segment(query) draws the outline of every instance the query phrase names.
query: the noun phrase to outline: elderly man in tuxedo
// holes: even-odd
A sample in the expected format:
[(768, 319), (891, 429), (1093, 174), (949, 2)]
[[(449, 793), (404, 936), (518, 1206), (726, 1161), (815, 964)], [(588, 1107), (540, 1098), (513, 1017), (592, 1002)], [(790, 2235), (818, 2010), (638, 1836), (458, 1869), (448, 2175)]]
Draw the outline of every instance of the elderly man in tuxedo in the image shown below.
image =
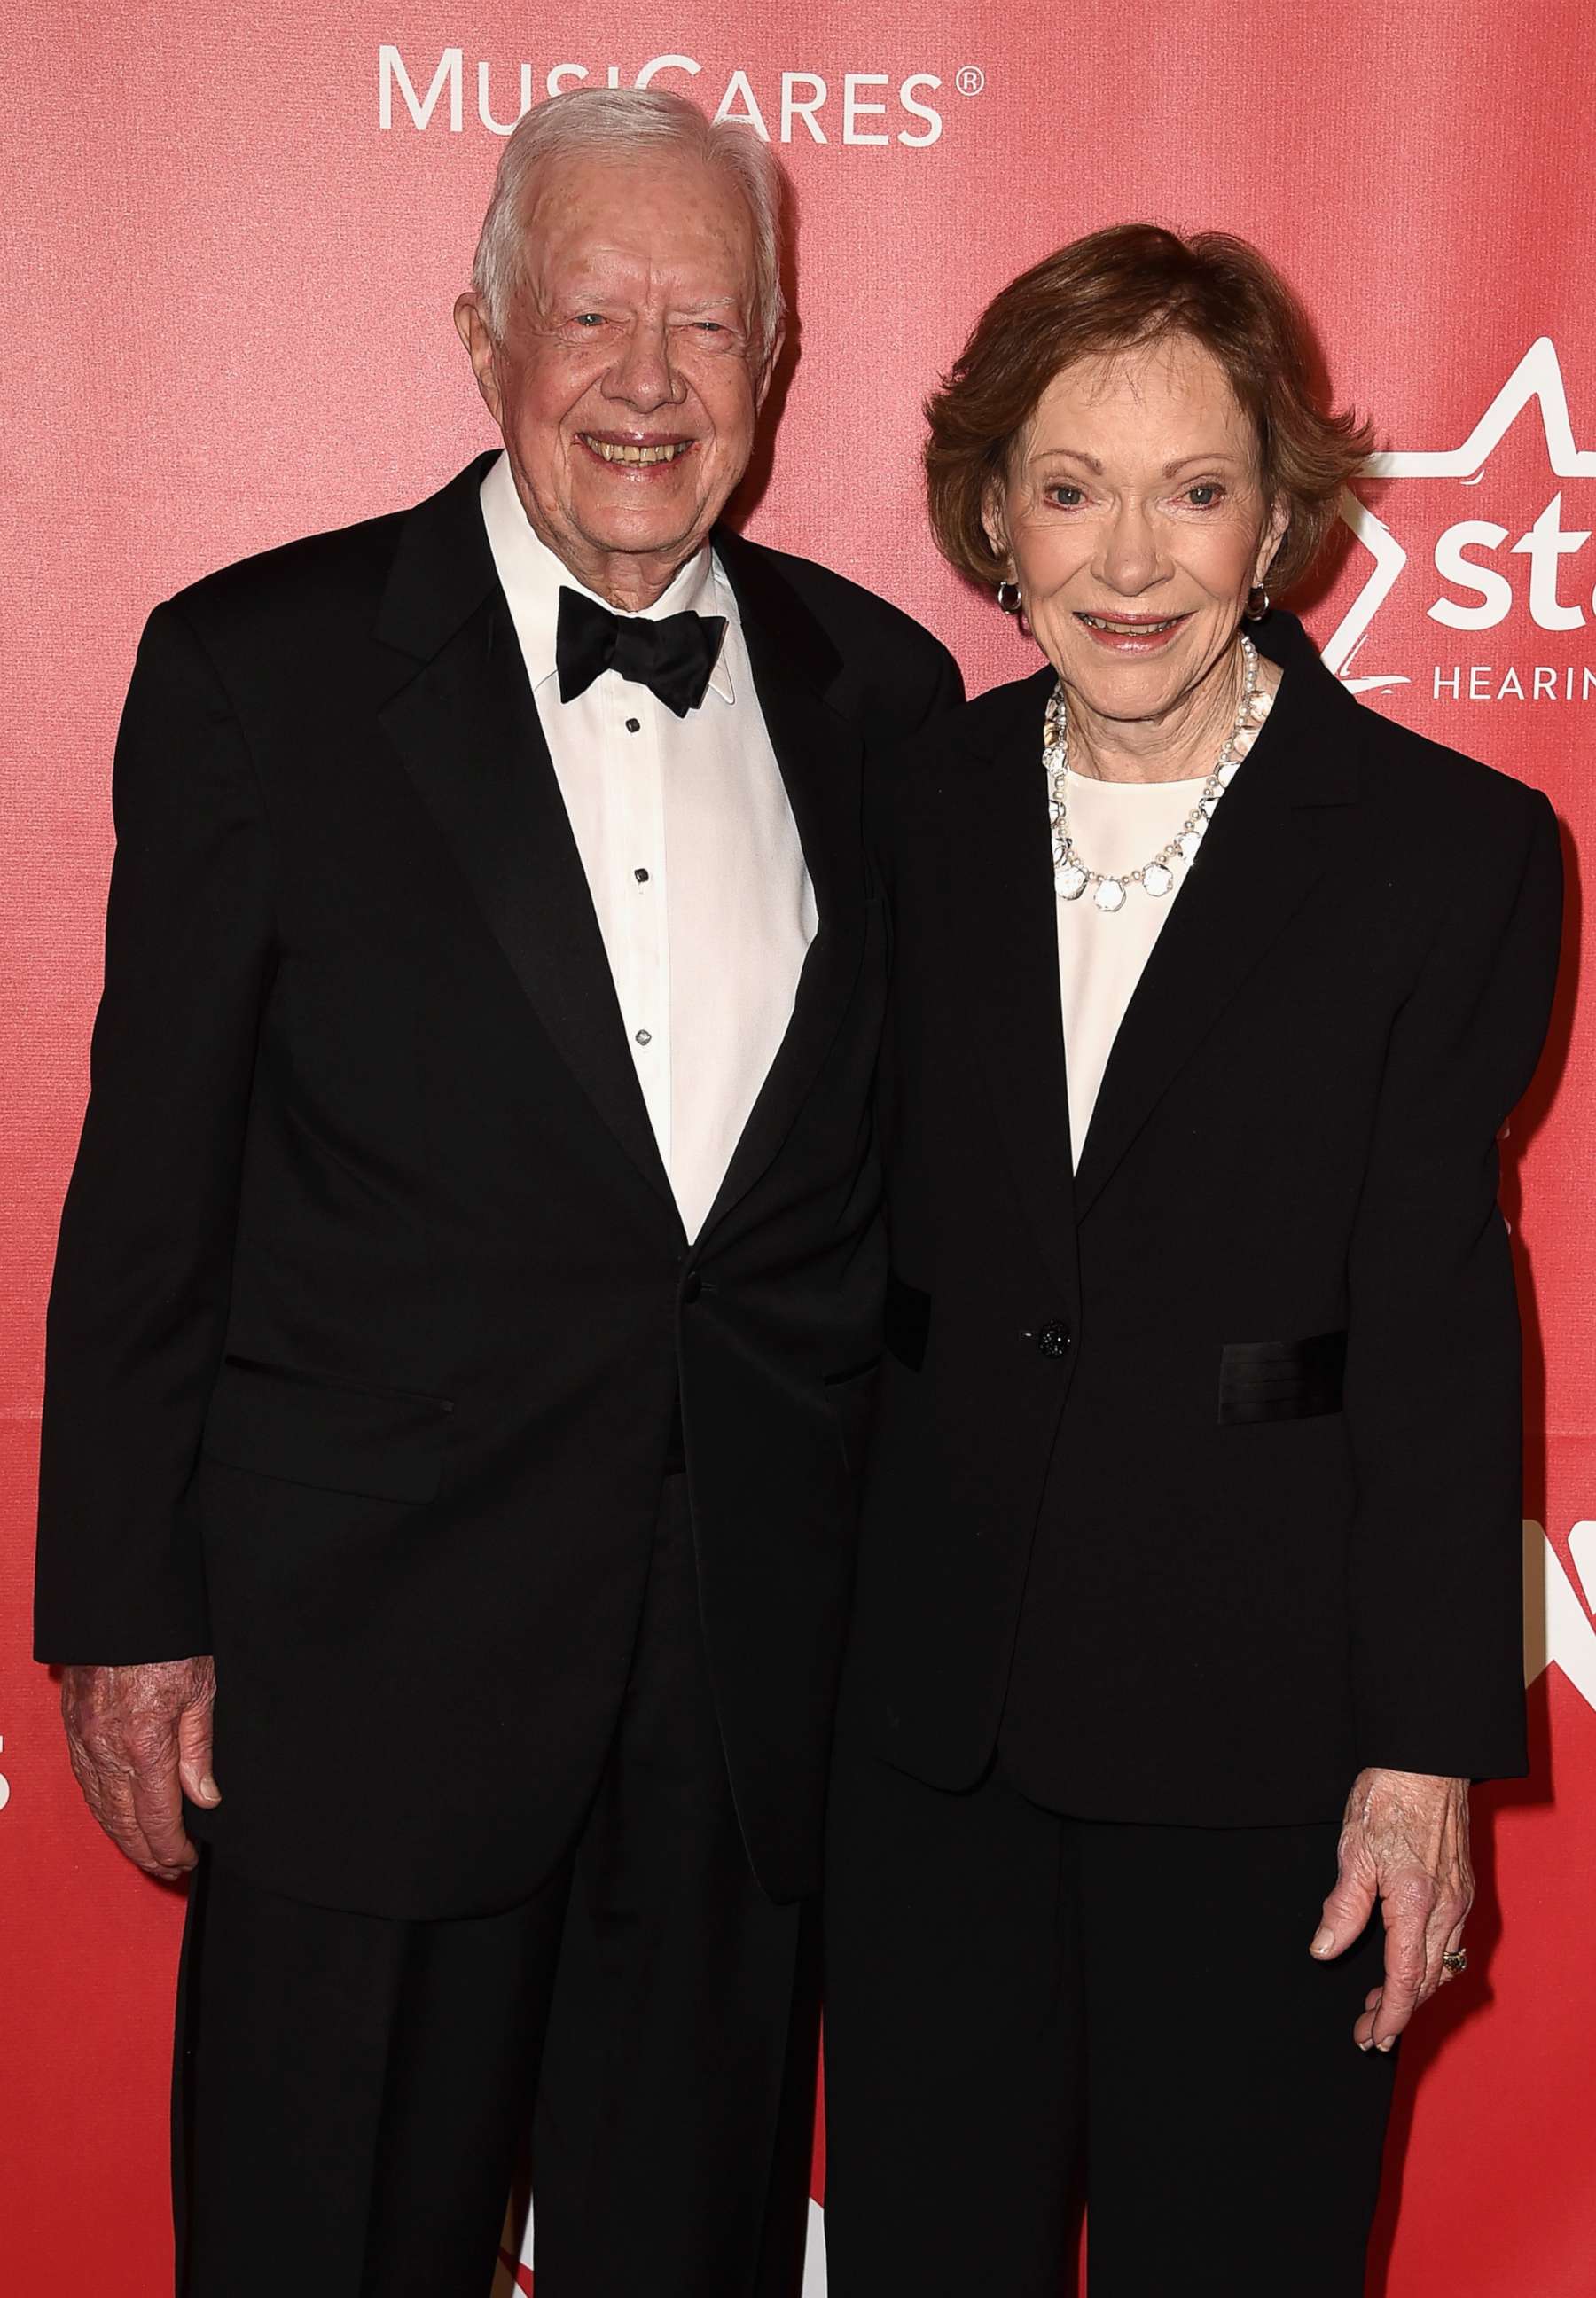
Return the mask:
[(195, 1863), (180, 1988), (175, 2114), (179, 2285), (186, 2298), (484, 2298), (520, 2131), (531, 2123), (541, 2298), (789, 2298), (800, 2278), (818, 1994), (812, 1898), (883, 1270), (868, 1095), (884, 991), (883, 928), (860, 836), (862, 760), (956, 697), (950, 657), (902, 614), (824, 569), (748, 543), (717, 522), (747, 464), (781, 335), (779, 170), (761, 143), (664, 92), (598, 90), (541, 106), (508, 142), (458, 326), (503, 444), (414, 510), (294, 544), (216, 574), (155, 609), (144, 636), (116, 754), (117, 847), (89, 1110), (65, 1212), (51, 1312), (37, 1606), (39, 1657), (62, 1665), (73, 1763), (96, 1817), (141, 1867), (170, 1880)]

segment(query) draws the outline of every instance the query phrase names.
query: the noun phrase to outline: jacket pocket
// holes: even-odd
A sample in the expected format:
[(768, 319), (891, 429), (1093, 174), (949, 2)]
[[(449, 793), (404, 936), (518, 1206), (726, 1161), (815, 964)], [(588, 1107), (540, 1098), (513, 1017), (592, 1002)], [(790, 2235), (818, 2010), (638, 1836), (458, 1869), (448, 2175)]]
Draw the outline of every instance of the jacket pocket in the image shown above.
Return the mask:
[(397, 1391), (361, 1388), (246, 1359), (227, 1358), (213, 1392), (201, 1443), (203, 1455), (223, 1465), (324, 1489), (418, 1505), (434, 1497), (441, 1484), (451, 1401)]
[(886, 1349), (907, 1368), (917, 1373), (922, 1368), (930, 1331), (932, 1305), (931, 1295), (902, 1281), (894, 1272), (888, 1273), (884, 1309), (884, 1337)]
[(1268, 1422), (1333, 1414), (1341, 1411), (1347, 1339), (1344, 1330), (1299, 1340), (1225, 1344), (1221, 1351), (1218, 1419), (1220, 1426)]
[(881, 1360), (879, 1357), (839, 1375), (826, 1376), (824, 1385), (827, 1401), (836, 1424), (846, 1464), (853, 1476), (863, 1475), (872, 1422), (877, 1376)]

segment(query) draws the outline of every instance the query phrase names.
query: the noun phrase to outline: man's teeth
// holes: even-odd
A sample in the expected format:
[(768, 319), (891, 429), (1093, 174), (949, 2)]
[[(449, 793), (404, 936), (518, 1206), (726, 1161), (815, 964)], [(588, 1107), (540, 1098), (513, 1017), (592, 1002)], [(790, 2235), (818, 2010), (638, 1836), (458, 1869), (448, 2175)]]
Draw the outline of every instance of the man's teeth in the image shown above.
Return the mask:
[(1080, 618), (1090, 626), (1113, 634), (1127, 635), (1154, 635), (1174, 627), (1183, 617), (1177, 616), (1157, 623), (1141, 622), (1118, 622), (1084, 613)]
[(692, 442), (686, 441), (646, 446), (601, 441), (588, 434), (581, 434), (585, 444), (608, 462), (618, 462), (638, 465), (649, 465), (670, 461), (686, 451)]

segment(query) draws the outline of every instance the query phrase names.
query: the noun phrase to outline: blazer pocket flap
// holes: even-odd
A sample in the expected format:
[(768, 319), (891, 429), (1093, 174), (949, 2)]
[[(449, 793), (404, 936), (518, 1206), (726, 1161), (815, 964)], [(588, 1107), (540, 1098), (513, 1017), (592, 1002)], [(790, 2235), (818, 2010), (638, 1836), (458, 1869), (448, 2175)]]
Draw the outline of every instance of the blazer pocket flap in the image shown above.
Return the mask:
[(884, 1310), (884, 1338), (886, 1349), (907, 1368), (918, 1373), (923, 1367), (930, 1326), (932, 1298), (929, 1294), (909, 1285), (889, 1270), (887, 1281)]
[(220, 1464), (324, 1489), (417, 1504), (433, 1499), (440, 1487), (451, 1402), (426, 1396), (339, 1385), (285, 1368), (228, 1357), (213, 1391), (201, 1445), (202, 1453)]
[(1218, 1418), (1220, 1426), (1274, 1421), (1332, 1414), (1341, 1411), (1347, 1339), (1344, 1330), (1297, 1340), (1224, 1344), (1222, 1348)]
[(846, 1465), (856, 1476), (863, 1473), (867, 1453), (881, 1358), (877, 1358), (824, 1378), (824, 1393), (839, 1434)]

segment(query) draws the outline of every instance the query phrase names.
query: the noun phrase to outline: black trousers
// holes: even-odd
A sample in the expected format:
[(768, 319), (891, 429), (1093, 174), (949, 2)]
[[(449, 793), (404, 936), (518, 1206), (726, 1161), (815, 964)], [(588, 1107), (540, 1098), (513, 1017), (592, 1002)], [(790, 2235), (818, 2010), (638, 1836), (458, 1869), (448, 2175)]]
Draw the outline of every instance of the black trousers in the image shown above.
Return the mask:
[(1216, 1831), (1081, 1823), (1040, 1809), (996, 1775), (969, 1794), (945, 1794), (845, 1746), (833, 1774), (825, 1916), (828, 2282), (832, 2298), (1062, 2298), (1072, 2267), (1079, 2201), (1086, 2195), (1090, 2298), (1360, 2298), (1392, 2085), (1392, 2057), (1357, 2050), (1351, 2029), (1382, 1963), (1378, 1921), (1342, 1962), (1319, 1966), (1307, 1952), (1336, 1864), (1336, 1826)]
[(818, 2018), (818, 1920), (814, 1908), (773, 1905), (753, 1878), (738, 1830), (705, 1667), (685, 1479), (667, 1478), (629, 1686), (602, 1780), (577, 1843), (534, 1898), (506, 1914), (415, 1923), (322, 1909), (266, 1891), (207, 1858), (191, 1901), (178, 2013), (175, 2141), (179, 2298), (487, 2298), (513, 2172), (531, 2126), (538, 2298), (796, 2298), (801, 2283)]

